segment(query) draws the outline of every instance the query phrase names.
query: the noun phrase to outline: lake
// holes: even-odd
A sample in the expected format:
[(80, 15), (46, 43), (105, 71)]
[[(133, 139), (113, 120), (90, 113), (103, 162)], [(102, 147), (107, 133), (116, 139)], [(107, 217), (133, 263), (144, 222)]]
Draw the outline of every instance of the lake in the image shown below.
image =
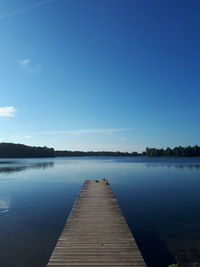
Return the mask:
[(68, 216), (76, 197), (80, 190), (85, 179), (100, 179), (104, 177), (109, 180), (113, 191), (116, 196), (132, 232), (143, 255), (148, 267), (165, 267), (177, 260), (186, 263), (182, 266), (190, 266), (188, 263), (197, 261), (200, 257), (200, 158), (165, 158), (125, 157), (79, 157), (75, 158), (9, 159), (0, 159), (0, 267), (44, 267), (47, 263)]

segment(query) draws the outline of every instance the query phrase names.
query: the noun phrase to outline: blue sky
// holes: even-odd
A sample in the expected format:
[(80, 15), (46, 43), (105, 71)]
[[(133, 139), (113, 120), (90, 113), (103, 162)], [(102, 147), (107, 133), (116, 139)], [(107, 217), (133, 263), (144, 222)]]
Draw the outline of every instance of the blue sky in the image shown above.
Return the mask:
[(165, 147), (170, 146), (199, 144), (200, 134), (200, 48), (200, 1), (166, 0), (162, 1), (156, 0), (51, 0), (47, 1), (35, 0), (1, 0), (0, 5), (0, 142), (13, 142), (53, 147), (57, 149), (84, 150), (103, 150), (142, 151), (147, 146)]

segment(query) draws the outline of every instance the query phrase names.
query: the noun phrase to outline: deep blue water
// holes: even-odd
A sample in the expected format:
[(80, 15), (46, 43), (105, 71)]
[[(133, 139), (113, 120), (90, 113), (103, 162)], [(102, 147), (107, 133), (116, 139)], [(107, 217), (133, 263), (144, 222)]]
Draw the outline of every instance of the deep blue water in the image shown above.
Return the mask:
[(80, 158), (12, 159), (0, 159), (0, 267), (45, 267), (59, 235), (65, 223), (74, 201), (80, 190), (85, 179), (100, 179), (104, 177), (108, 179), (123, 211), (132, 232), (149, 267), (164, 267), (171, 263), (175, 262), (175, 257), (180, 261), (188, 262), (200, 259), (200, 173), (200, 158), (134, 158), (112, 157), (85, 157)]

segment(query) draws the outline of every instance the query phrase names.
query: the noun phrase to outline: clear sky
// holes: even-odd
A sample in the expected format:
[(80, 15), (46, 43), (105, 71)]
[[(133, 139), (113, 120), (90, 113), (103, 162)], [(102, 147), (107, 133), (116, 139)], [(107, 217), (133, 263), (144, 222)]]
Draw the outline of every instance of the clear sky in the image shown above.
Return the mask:
[(48, 0), (0, 0), (0, 141), (20, 143), (53, 147), (57, 149), (84, 150), (105, 150), (142, 151), (147, 146), (151, 147), (182, 146), (199, 144), (200, 134), (200, 0), (194, 0)]

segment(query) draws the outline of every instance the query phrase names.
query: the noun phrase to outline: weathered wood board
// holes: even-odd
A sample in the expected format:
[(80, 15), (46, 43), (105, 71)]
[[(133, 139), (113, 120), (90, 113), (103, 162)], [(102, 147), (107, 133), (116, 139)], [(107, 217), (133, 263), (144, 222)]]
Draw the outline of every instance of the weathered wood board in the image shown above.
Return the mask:
[(66, 224), (47, 265), (48, 267), (81, 266), (123, 267), (128, 266), (147, 267), (134, 239), (118, 204), (107, 181), (103, 180), (86, 180), (78, 197), (76, 200)]

